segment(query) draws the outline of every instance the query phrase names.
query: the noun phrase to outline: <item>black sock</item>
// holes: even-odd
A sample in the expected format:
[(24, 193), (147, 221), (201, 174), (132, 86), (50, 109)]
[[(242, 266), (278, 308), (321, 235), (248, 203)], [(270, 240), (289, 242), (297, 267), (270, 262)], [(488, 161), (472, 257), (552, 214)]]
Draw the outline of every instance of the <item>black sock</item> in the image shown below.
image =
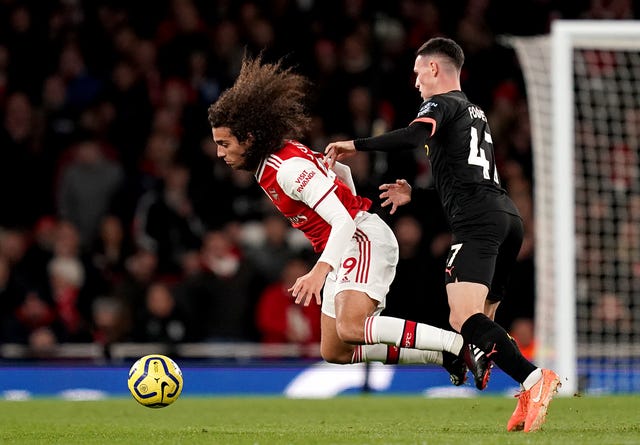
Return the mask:
[(499, 367), (507, 374), (519, 383), (523, 383), (530, 373), (534, 371), (536, 367), (526, 359), (512, 341), (506, 331), (496, 323), (483, 314), (477, 313), (466, 320), (461, 329), (461, 333), (466, 343), (475, 345), (479, 348)]
[(448, 369), (453, 365), (454, 361), (458, 359), (458, 356), (457, 356), (450, 352), (446, 351), (442, 351), (443, 357), (443, 364), (442, 366), (447, 369)]

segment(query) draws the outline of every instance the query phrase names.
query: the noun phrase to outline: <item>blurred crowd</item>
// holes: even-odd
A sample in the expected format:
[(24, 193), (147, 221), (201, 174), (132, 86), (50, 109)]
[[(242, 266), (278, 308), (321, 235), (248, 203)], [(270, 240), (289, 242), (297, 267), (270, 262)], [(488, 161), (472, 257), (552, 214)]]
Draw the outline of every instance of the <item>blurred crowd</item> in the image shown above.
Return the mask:
[[(523, 79), (513, 50), (498, 43), (502, 34), (534, 35), (548, 33), (551, 21), (558, 18), (634, 18), (633, 2), (621, 0), (564, 1), (542, 0), (175, 0), (134, 1), (110, 0), (0, 1), (0, 343), (23, 343), (39, 348), (66, 342), (93, 342), (106, 345), (122, 341), (151, 342), (246, 341), (313, 343), (319, 340), (319, 308), (295, 306), (285, 290), (316, 260), (305, 240), (274, 213), (249, 173), (232, 171), (217, 159), (207, 120), (207, 108), (233, 82), (245, 52), (272, 60), (280, 59), (312, 80), (307, 102), (314, 124), (303, 142), (320, 152), (331, 139), (363, 137), (407, 125), (415, 116), (420, 99), (413, 86), (413, 51), (432, 36), (445, 35), (458, 41), (467, 54), (461, 82), (469, 98), (485, 109), (491, 126), (501, 179), (525, 218), (526, 237), (511, 286), (511, 296), (499, 311), (498, 320), (508, 328), (515, 321), (532, 320), (534, 295), (531, 137)], [(441, 268), (449, 246), (448, 228), (431, 185), (427, 156), (420, 151), (389, 155), (360, 153), (349, 161), (359, 192), (374, 199), (374, 208), (392, 225), (400, 243), (398, 274), (388, 299), (387, 313), (447, 327), (448, 313)], [(392, 217), (379, 207), (377, 185), (401, 177), (414, 184), (414, 201)]]

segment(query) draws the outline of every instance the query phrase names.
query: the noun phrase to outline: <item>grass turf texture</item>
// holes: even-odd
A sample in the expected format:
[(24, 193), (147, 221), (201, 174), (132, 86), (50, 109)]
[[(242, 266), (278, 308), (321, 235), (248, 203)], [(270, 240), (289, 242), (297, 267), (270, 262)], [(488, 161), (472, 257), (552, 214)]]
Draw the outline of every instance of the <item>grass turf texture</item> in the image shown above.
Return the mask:
[(77, 402), (46, 399), (18, 402), (0, 401), (0, 444), (15, 444), (243, 444), (271, 445), (276, 444), (475, 444), (640, 444), (640, 398), (633, 396), (556, 398), (551, 405), (547, 421), (542, 430), (534, 433), (508, 433), (505, 429), (506, 423), (516, 403), (515, 399), (486, 396), (468, 399), (430, 399), (417, 397), (363, 396), (348, 396), (325, 400), (290, 400), (282, 398), (182, 398), (167, 408), (153, 410), (141, 406), (131, 399)]

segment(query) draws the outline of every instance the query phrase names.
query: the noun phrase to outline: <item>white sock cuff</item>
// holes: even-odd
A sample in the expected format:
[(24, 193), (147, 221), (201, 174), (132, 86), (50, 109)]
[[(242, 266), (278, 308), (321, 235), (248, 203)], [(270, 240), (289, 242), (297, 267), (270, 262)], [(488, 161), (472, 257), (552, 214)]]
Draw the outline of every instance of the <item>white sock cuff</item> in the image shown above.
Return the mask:
[(443, 365), (443, 357), (442, 352), (438, 351), (423, 350), (400, 348), (400, 356), (399, 363), (406, 364), (413, 364), (418, 363)]
[(364, 339), (366, 344), (371, 344), (382, 343), (390, 345), (400, 346), (405, 320), (393, 317), (379, 316), (366, 317), (364, 331)]
[(527, 390), (531, 389), (542, 377), (542, 372), (541, 368), (536, 368), (536, 370), (535, 370), (529, 374), (529, 375), (522, 384), (523, 388)]
[(387, 345), (381, 344), (376, 344), (374, 345), (357, 345), (354, 351), (354, 358), (351, 363), (370, 362), (385, 362), (387, 355)]

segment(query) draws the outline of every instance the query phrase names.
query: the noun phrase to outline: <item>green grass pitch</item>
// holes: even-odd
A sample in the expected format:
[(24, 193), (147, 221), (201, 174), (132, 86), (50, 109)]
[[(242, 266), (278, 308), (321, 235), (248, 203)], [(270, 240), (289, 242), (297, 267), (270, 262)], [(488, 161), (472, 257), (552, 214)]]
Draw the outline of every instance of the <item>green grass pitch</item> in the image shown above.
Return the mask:
[(465, 399), (434, 399), (418, 397), (364, 395), (339, 397), (325, 400), (290, 400), (276, 397), (210, 398), (183, 397), (172, 406), (154, 410), (140, 406), (132, 398), (81, 402), (44, 399), (16, 402), (0, 401), (0, 444), (150, 444), (242, 444), (261, 445), (284, 444), (455, 444), (562, 444), (640, 444), (640, 396), (556, 398), (552, 403), (546, 423), (541, 431), (527, 434), (506, 432), (505, 425), (516, 403), (515, 399), (487, 396)]

